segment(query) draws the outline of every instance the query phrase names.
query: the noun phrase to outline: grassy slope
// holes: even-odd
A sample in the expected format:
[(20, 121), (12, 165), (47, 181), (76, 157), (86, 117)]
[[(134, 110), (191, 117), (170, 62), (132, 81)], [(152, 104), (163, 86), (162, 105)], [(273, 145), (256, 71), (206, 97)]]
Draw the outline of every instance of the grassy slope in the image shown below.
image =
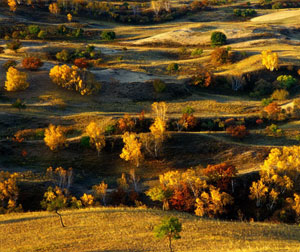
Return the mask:
[(188, 214), (165, 212), (158, 210), (153, 210), (122, 208), (96, 208), (71, 211), (64, 211), (63, 215), (67, 228), (62, 228), (56, 215), (44, 212), (4, 215), (0, 216), (0, 252), (13, 251), (106, 251), (169, 251), (166, 242), (153, 239), (152, 229), (154, 225), (158, 223), (162, 217), (171, 214), (179, 217), (183, 224), (182, 239), (174, 242), (174, 247), (176, 252), (191, 251), (252, 251), (299, 251), (300, 243), (300, 227), (293, 225), (289, 225), (262, 223), (241, 223), (202, 219)]

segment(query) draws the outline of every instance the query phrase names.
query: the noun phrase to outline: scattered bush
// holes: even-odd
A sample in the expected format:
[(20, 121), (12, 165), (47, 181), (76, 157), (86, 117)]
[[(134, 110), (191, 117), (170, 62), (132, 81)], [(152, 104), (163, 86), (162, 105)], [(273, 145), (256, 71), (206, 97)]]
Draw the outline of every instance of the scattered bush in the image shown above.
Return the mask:
[(288, 97), (289, 96), (289, 92), (287, 90), (283, 89), (277, 90), (279, 89), (275, 90), (271, 96), (271, 99), (276, 100), (286, 100)]
[(29, 25), (28, 28), (28, 32), (34, 36), (36, 37), (36, 35), (37, 37), (40, 31), (40, 27), (37, 25)]
[(197, 86), (203, 87), (207, 87), (211, 86), (211, 85), (213, 81), (213, 74), (209, 71), (203, 68), (198, 68), (200, 69), (197, 69), (196, 73), (192, 78), (192, 85)]
[(265, 107), (272, 103), (273, 101), (273, 99), (271, 98), (263, 98), (261, 102), (261, 104), (264, 108)]
[(203, 49), (201, 48), (195, 48), (191, 53), (191, 55), (192, 57), (197, 56), (201, 56), (203, 53)]
[(24, 103), (21, 99), (17, 99), (12, 105), (13, 108), (15, 108), (19, 109), (19, 112), (21, 109), (25, 109), (26, 107), (25, 101)]
[(227, 63), (230, 62), (230, 56), (228, 50), (224, 49), (226, 48), (221, 48), (217, 47), (211, 54), (211, 63), (216, 66), (222, 65)]
[(256, 15), (258, 13), (253, 9), (234, 9), (233, 14), (234, 12), (234, 15), (241, 17), (251, 17)]
[(18, 49), (21, 48), (22, 44), (20, 41), (16, 40), (13, 41), (6, 44), (8, 49), (12, 50), (16, 52), (17, 52)]
[(166, 67), (167, 72), (171, 73), (175, 73), (178, 72), (179, 68), (179, 65), (176, 63), (170, 63), (167, 67), (167, 69)]
[(225, 34), (221, 32), (216, 31), (211, 34), (211, 44), (213, 47), (217, 46), (221, 46), (226, 44), (226, 42), (227, 38)]
[(87, 60), (83, 58), (78, 58), (74, 60), (74, 65), (78, 67), (79, 68), (83, 69), (84, 68), (88, 68), (89, 66), (89, 64)]
[(29, 87), (29, 83), (27, 81), (27, 74), (19, 71), (13, 67), (10, 67), (7, 72), (6, 74), (5, 89), (8, 91), (18, 91), (27, 89)]
[(116, 37), (116, 35), (114, 31), (102, 31), (101, 36), (102, 39), (107, 41), (111, 41), (115, 39)]
[(268, 135), (273, 136), (282, 136), (283, 134), (283, 130), (279, 128), (276, 124), (271, 124), (271, 125), (266, 127), (266, 131)]
[(27, 57), (23, 59), (22, 64), (24, 68), (31, 70), (36, 70), (42, 66), (43, 64), (39, 58), (35, 57)]
[(70, 54), (67, 50), (63, 49), (62, 51), (57, 53), (56, 55), (56, 59), (59, 61), (64, 62), (68, 62), (71, 58)]
[(297, 82), (297, 80), (290, 75), (280, 75), (277, 79), (277, 80), (279, 83), (280, 88), (287, 89), (289, 89), (294, 86)]
[(166, 86), (165, 82), (159, 79), (155, 79), (154, 81), (153, 79), (152, 85), (153, 83), (153, 87), (156, 93), (161, 93), (165, 91), (166, 90)]

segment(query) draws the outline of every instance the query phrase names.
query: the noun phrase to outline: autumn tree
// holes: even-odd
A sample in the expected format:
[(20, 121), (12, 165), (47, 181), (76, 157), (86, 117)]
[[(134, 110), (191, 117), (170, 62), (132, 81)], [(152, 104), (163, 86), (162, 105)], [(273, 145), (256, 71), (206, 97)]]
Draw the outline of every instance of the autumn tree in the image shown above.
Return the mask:
[(11, 12), (15, 12), (17, 8), (17, 4), (16, 0), (8, 0), (8, 5)]
[(125, 114), (123, 117), (118, 120), (118, 128), (121, 132), (125, 133), (124, 132), (128, 131), (128, 132), (132, 131), (135, 125), (135, 124), (134, 120), (129, 116), (131, 115)]
[(17, 69), (13, 67), (9, 67), (9, 68), (6, 74), (5, 89), (8, 91), (18, 91), (27, 89), (29, 87), (29, 83), (27, 81), (27, 74), (23, 72), (18, 71)]
[(73, 169), (71, 168), (67, 169), (69, 170), (62, 168), (64, 167), (58, 167), (54, 169), (53, 167), (48, 167), (46, 173), (47, 177), (48, 177), (52, 180), (55, 185), (56, 186), (63, 190), (69, 190), (71, 186), (73, 177)]
[(64, 146), (66, 139), (63, 130), (61, 126), (57, 126), (50, 124), (48, 128), (46, 129), (45, 130), (45, 135), (44, 140), (46, 145), (53, 151), (58, 149), (59, 148)]
[(159, 225), (155, 226), (154, 231), (155, 237), (160, 238), (160, 239), (167, 238), (168, 239), (170, 252), (173, 252), (172, 243), (172, 239), (176, 240), (181, 238), (180, 233), (182, 230), (182, 225), (177, 217), (165, 217), (161, 222)]
[(134, 133), (125, 132), (122, 137), (124, 144), (125, 144), (120, 155), (121, 158), (127, 161), (131, 161), (135, 163), (136, 167), (138, 167), (143, 156), (141, 152), (142, 143), (138, 140), (137, 135)]
[(150, 189), (146, 192), (146, 195), (150, 197), (152, 201), (159, 201), (163, 203), (162, 207), (164, 211), (165, 210), (169, 210), (169, 200), (171, 197), (173, 193), (173, 191), (172, 190), (167, 188), (165, 189), (161, 187), (154, 187)]
[(36, 70), (42, 66), (43, 64), (39, 58), (35, 57), (27, 57), (25, 58), (24, 58), (22, 62), (22, 66), (26, 69), (32, 70)]
[(262, 65), (264, 65), (268, 70), (273, 71), (274, 69), (278, 70), (278, 54), (275, 52), (270, 51), (272, 50), (265, 50), (261, 52), (262, 61)]
[(67, 15), (67, 19), (70, 23), (71, 22), (73, 17), (72, 16), (69, 12)]
[(151, 7), (153, 11), (154, 12), (156, 17), (158, 16), (161, 9), (161, 4), (160, 2), (156, 0), (152, 0), (151, 3)]
[(58, 4), (54, 2), (55, 3), (51, 3), (49, 6), (49, 9), (50, 13), (56, 15), (57, 16), (59, 14), (60, 10)]
[(209, 165), (203, 170), (203, 174), (208, 177), (209, 181), (211, 182), (219, 188), (224, 191), (227, 191), (229, 186), (232, 181), (232, 179), (236, 176), (237, 172), (237, 170), (235, 166), (227, 164), (228, 163), (219, 163), (221, 164), (213, 165)]
[(83, 206), (88, 207), (92, 206), (94, 203), (94, 199), (93, 195), (88, 194), (84, 193), (82, 197), (80, 199), (82, 203)]
[(249, 136), (249, 131), (247, 129), (245, 125), (232, 125), (226, 128), (226, 133), (231, 135), (231, 136), (235, 138), (242, 139), (246, 137), (248, 134)]
[(201, 193), (200, 197), (196, 199), (196, 207), (195, 214), (199, 216), (207, 216), (211, 218), (214, 217), (221, 215), (226, 212), (226, 206), (233, 204), (233, 197), (228, 194), (224, 192), (220, 192), (220, 189), (213, 187), (215, 186), (210, 186), (208, 192), (205, 191)]
[(103, 181), (98, 185), (94, 185), (92, 188), (95, 199), (99, 199), (101, 200), (103, 205), (106, 206), (106, 197), (108, 185)]
[(5, 213), (14, 212), (18, 212), (22, 210), (22, 206), (21, 205), (17, 205), (17, 202), (19, 194), (19, 190), (17, 184), (17, 180), (18, 174), (16, 173), (11, 174), (8, 172), (1, 171), (0, 174), (0, 212), (1, 214)]
[(91, 122), (86, 128), (86, 132), (90, 139), (90, 144), (92, 144), (96, 147), (99, 157), (99, 155), (101, 151), (105, 146), (106, 144), (105, 139), (104, 132), (103, 128), (98, 125), (94, 122)]

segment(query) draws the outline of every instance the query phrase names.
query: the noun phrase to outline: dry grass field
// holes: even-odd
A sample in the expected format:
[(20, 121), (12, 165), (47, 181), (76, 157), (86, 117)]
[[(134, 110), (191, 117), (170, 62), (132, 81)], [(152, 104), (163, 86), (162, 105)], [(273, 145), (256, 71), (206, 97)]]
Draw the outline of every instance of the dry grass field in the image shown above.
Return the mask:
[(290, 225), (266, 223), (253, 223), (222, 221), (199, 218), (188, 214), (173, 212), (164, 212), (160, 210), (129, 208), (93, 208), (73, 211), (62, 211), (66, 227), (61, 228), (57, 215), (45, 212), (38, 212), (0, 216), (0, 252), (13, 252), (18, 251), (26, 252), (41, 251), (64, 252), (98, 252), (102, 251), (109, 252), (147, 252), (163, 252), (168, 251), (167, 241), (154, 239), (152, 228), (165, 216), (177, 216), (182, 223), (182, 239), (174, 241), (174, 252), (200, 252), (204, 251), (217, 252), (298, 252), (300, 247), (300, 228), (295, 225)]

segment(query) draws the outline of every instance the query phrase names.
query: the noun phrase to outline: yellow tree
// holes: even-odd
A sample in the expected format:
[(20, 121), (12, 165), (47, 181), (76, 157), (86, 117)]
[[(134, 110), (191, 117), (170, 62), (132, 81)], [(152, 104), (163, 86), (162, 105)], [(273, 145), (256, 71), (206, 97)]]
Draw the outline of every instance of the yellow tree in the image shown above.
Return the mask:
[(91, 122), (86, 128), (86, 132), (87, 134), (90, 138), (90, 144), (94, 144), (97, 150), (99, 157), (99, 155), (101, 151), (105, 146), (106, 145), (104, 133), (103, 128), (98, 125), (94, 122)]
[(256, 200), (256, 206), (259, 207), (260, 207), (262, 203), (266, 200), (268, 193), (269, 189), (264, 183), (262, 180), (257, 181), (259, 182), (253, 182), (251, 187), (250, 188), (250, 193), (249, 198), (253, 200)]
[(51, 13), (55, 15), (59, 14), (60, 10), (57, 3), (52, 3), (49, 5), (49, 9), (50, 13)]
[(268, 70), (273, 71), (274, 69), (278, 70), (278, 55), (275, 51), (274, 53), (270, 50), (265, 50), (261, 52), (262, 59), (262, 63)]
[(138, 167), (143, 156), (141, 152), (142, 143), (138, 140), (136, 134), (134, 133), (125, 132), (122, 137), (123, 139), (124, 144), (125, 144), (120, 155), (121, 158), (127, 161), (131, 161), (135, 163), (136, 167)]
[(101, 184), (97, 185), (94, 185), (92, 188), (93, 192), (95, 196), (95, 198), (99, 198), (101, 199), (104, 206), (106, 205), (106, 197), (108, 185), (103, 181), (102, 180)]
[(7, 72), (6, 74), (5, 89), (8, 91), (15, 91), (24, 90), (28, 88), (29, 87), (29, 83), (27, 81), (27, 74), (19, 71), (13, 67), (10, 67)]
[(69, 13), (68, 12), (67, 17), (68, 21), (71, 22), (72, 20), (72, 15)]
[(48, 128), (46, 129), (45, 130), (45, 134), (44, 141), (47, 146), (53, 151), (64, 145), (66, 140), (64, 133), (61, 127), (62, 126), (57, 126), (50, 124)]
[(17, 8), (17, 4), (16, 0), (8, 0), (8, 5), (10, 9), (11, 12), (15, 12)]

